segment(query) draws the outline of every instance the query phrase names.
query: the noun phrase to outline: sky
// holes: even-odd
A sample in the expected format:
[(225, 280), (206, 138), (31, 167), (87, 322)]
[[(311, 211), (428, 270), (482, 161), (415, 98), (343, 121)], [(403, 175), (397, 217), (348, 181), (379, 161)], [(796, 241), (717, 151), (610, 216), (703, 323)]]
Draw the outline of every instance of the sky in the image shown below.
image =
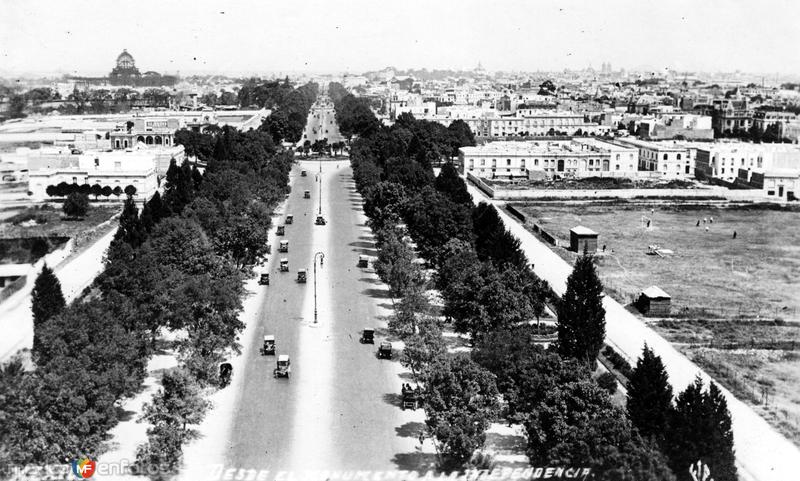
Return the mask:
[(160, 0), (0, 0), (0, 75), (42, 74), (107, 75), (123, 48), (133, 55), (141, 72), (152, 70), (167, 74), (218, 73), (245, 75), (275, 72), (361, 72), (385, 68), (472, 69), (480, 62), (489, 71), (523, 71), (598, 68), (605, 62), (627, 70), (736, 71), (770, 74), (800, 74), (800, 1), (794, 0), (435, 0), (258, 0), (254, 1)]

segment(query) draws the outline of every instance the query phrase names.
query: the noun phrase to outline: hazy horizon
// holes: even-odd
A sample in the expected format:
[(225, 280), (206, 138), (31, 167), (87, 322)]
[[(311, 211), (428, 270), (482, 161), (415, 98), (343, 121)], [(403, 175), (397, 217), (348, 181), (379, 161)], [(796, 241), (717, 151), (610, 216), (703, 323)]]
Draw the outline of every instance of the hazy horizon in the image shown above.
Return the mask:
[(93, 1), (44, 1), (0, 0), (4, 14), (0, 19), (0, 74), (106, 76), (123, 48), (133, 55), (141, 72), (152, 70), (167, 74), (230, 74), (363, 72), (393, 66), (399, 69), (474, 69), (479, 62), (489, 71), (557, 71), (590, 67), (598, 69), (606, 61), (615, 69), (662, 71), (666, 68), (694, 72), (741, 72), (770, 75), (794, 75), (800, 72), (800, 30), (793, 24), (800, 15), (800, 2), (777, 0), (755, 3), (737, 0), (696, 2), (679, 0), (647, 4), (627, 0), (595, 1), (571, 0), (548, 4), (515, 0), (500, 2), (411, 0), (400, 4), (358, 0), (345, 2), (310, 0), (295, 2), (258, 1), (228, 2), (160, 2), (153, 0), (109, 2)]

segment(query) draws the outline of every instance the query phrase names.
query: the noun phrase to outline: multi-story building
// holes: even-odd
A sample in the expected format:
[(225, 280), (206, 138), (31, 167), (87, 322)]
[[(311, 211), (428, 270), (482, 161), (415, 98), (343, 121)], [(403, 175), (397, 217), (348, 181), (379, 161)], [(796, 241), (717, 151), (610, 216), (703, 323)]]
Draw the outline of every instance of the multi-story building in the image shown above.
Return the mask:
[[(740, 171), (751, 171), (776, 172), (786, 170), (795, 170), (800, 171), (800, 147), (793, 144), (774, 144), (766, 143), (756, 144), (741, 142), (718, 142), (697, 147), (696, 164), (697, 171), (706, 177), (711, 177), (732, 183), (738, 178), (742, 178)], [(749, 180), (749, 174), (744, 176)]]
[(787, 201), (796, 201), (800, 195), (800, 168), (792, 169), (775, 169), (771, 170), (761, 169), (739, 169), (736, 183), (744, 184), (750, 187), (763, 191), (764, 196), (771, 199)]
[(637, 149), (639, 154), (638, 159), (640, 171), (661, 172), (666, 178), (690, 178), (695, 176), (695, 166), (688, 147), (676, 142), (659, 142), (640, 140), (626, 137), (613, 140), (612, 143)]
[(748, 107), (747, 99), (715, 99), (713, 103), (714, 114), (713, 127), (717, 134), (732, 133), (736, 131), (746, 131), (750, 129), (753, 119), (753, 113)]
[(516, 110), (514, 115), (488, 119), (489, 124), (487, 130), (490, 137), (525, 136), (570, 135), (603, 135), (611, 130), (608, 126), (586, 121), (584, 114), (548, 110), (526, 109)]
[(92, 186), (96, 184), (102, 187), (119, 188), (118, 193), (131, 185), (136, 191), (134, 197), (138, 199), (148, 199), (158, 188), (155, 153), (151, 150), (145, 149), (136, 151), (102, 151), (73, 154), (67, 151), (50, 155), (33, 155), (29, 162), (29, 190), (34, 201), (48, 199), (47, 187), (62, 183)]
[(540, 178), (558, 175), (575, 177), (606, 176), (626, 177), (635, 175), (637, 168), (636, 149), (594, 139), (575, 139), (570, 141), (497, 141), (474, 147), (464, 147), (459, 150), (459, 158), (463, 174), (470, 173), (476, 176), (490, 178), (512, 178), (517, 177)]
[(763, 132), (768, 128), (774, 125), (778, 125), (778, 132), (782, 132), (785, 125), (795, 120), (797, 116), (794, 113), (786, 111), (756, 111), (753, 115), (753, 126)]
[(638, 125), (638, 135), (645, 139), (654, 140), (658, 140), (673, 139), (679, 137), (690, 140), (711, 140), (715, 137), (712, 127), (712, 117), (708, 116), (678, 112), (672, 112), (670, 113), (658, 113), (654, 117), (641, 120)]

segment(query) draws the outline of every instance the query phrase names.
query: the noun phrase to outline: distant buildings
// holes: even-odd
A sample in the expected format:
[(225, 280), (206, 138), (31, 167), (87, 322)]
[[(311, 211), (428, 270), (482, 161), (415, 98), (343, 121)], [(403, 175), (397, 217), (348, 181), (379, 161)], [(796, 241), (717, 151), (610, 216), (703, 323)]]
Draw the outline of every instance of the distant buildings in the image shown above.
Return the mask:
[(147, 71), (142, 74), (136, 66), (133, 56), (124, 49), (123, 52), (117, 57), (115, 66), (107, 77), (72, 77), (71, 79), (87, 85), (99, 85), (108, 84), (115, 86), (148, 87), (173, 86), (177, 83), (178, 79), (176, 76), (164, 75), (154, 71)]
[(570, 141), (497, 141), (474, 147), (464, 147), (459, 150), (459, 158), (464, 174), (471, 173), (479, 177), (492, 178), (512, 178), (516, 177), (539, 178), (551, 178), (556, 175), (576, 177), (600, 176), (627, 177), (635, 176), (637, 171), (637, 154), (636, 149), (594, 139), (575, 139)]
[(640, 140), (628, 137), (611, 140), (612, 143), (638, 150), (638, 171), (660, 172), (664, 178), (694, 178), (695, 166), (688, 148), (676, 142), (656, 142)]

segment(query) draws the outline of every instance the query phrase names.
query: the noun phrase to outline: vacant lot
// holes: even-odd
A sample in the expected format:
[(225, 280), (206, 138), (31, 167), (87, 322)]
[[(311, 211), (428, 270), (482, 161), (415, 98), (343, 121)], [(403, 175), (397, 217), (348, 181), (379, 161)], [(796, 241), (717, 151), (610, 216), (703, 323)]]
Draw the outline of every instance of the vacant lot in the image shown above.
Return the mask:
[(659, 333), (674, 344), (676, 348), (701, 367), (740, 399), (754, 407), (765, 419), (796, 444), (800, 446), (800, 394), (796, 388), (800, 383), (800, 351), (750, 348), (730, 349), (719, 349), (702, 345), (713, 341), (714, 345), (732, 343), (747, 346), (752, 344), (765, 346), (796, 343), (800, 347), (800, 324), (778, 325), (770, 323), (711, 321), (688, 321), (664, 321), (651, 324)]
[[(599, 233), (598, 247), (606, 246), (606, 252), (598, 258), (599, 271), (609, 293), (623, 303), (630, 303), (647, 286), (657, 285), (672, 296), (673, 315), (684, 317), (719, 318), (760, 318), (796, 320), (800, 317), (800, 296), (797, 288), (800, 270), (800, 212), (737, 207), (733, 208), (683, 205), (583, 204), (561, 204), (536, 203), (518, 206), (528, 217), (528, 226), (535, 222), (565, 245), (569, 245), (569, 230), (579, 224)], [(647, 254), (649, 245), (657, 245), (674, 252), (663, 256)], [(576, 255), (561, 248), (553, 248), (565, 259), (573, 261)]]

